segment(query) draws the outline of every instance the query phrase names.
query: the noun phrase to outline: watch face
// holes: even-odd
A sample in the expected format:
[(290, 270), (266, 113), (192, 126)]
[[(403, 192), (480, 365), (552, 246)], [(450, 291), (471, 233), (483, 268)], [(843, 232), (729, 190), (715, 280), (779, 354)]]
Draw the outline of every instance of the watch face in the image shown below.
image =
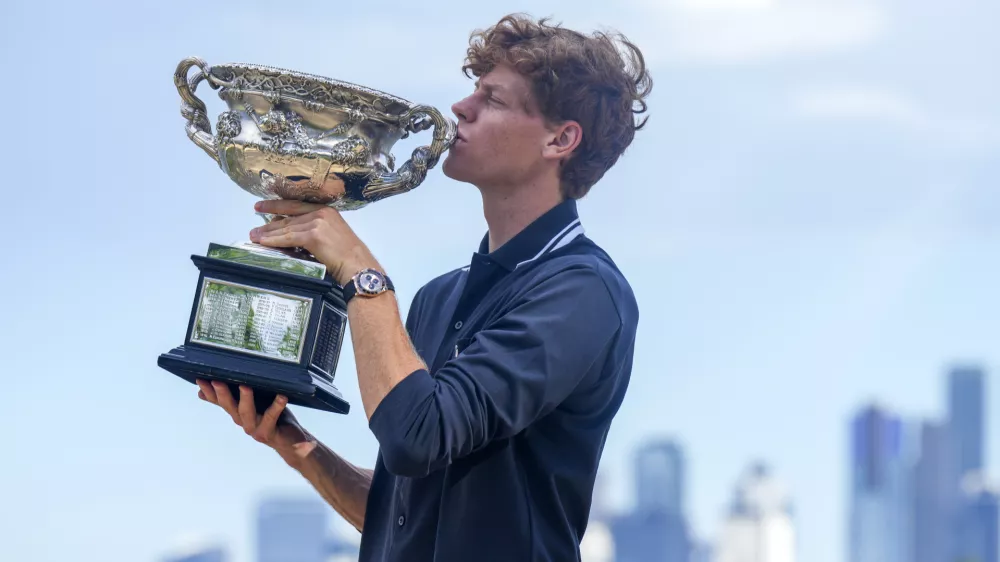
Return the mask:
[(383, 290), (385, 285), (384, 280), (379, 273), (372, 271), (364, 271), (358, 276), (357, 281), (359, 291), (365, 293), (377, 293)]

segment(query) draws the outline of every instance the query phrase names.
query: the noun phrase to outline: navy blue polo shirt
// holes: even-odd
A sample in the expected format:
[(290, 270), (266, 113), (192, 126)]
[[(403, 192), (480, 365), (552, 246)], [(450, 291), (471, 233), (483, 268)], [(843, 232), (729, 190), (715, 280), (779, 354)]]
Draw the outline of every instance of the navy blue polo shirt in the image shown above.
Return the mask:
[(638, 317), (637, 304), (630, 286), (607, 253), (585, 235), (573, 200), (567, 200), (546, 213), (493, 253), (487, 253), (488, 234), (467, 266), (435, 278), (416, 293), (405, 323), (415, 348), (429, 368), (411, 373), (390, 391), (371, 416), (369, 425), (380, 446), (362, 529), (361, 562), (490, 562), (579, 561), (579, 544), (587, 525), (599, 462), (611, 422), (622, 402), (630, 376)]

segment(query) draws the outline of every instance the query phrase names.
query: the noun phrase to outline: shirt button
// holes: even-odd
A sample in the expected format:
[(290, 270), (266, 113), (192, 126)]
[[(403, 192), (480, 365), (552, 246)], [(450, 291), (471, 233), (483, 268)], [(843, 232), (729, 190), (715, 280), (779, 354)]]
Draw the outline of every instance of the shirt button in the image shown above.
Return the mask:
[(397, 521), (397, 522), (399, 526), (403, 526), (405, 522), (405, 517), (401, 515), (400, 515)]
[(461, 321), (457, 321), (454, 326), (454, 329), (457, 330), (461, 329), (462, 325), (463, 327), (463, 322)]

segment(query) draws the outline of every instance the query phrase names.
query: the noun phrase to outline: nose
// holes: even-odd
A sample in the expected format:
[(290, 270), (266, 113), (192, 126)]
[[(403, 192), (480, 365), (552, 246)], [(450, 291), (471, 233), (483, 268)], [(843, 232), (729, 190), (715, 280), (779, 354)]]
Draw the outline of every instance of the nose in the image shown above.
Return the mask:
[(455, 103), (451, 107), (452, 111), (461, 123), (463, 121), (468, 122), (474, 121), (475, 118), (474, 111), (470, 103), (470, 98), (467, 97)]

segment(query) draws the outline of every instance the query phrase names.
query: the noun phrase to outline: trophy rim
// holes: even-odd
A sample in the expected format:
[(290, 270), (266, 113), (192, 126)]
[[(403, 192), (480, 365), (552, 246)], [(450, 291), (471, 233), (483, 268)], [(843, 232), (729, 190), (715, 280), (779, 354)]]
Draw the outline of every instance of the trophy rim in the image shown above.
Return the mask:
[[(388, 112), (392, 115), (399, 116), (414, 109), (419, 105), (407, 99), (370, 87), (347, 81), (316, 74), (263, 64), (239, 62), (231, 62), (211, 66), (205, 74), (209, 81), (225, 87), (229, 85), (212, 71), (224, 69), (255, 70), (286, 75), (290, 77), (313, 82), (319, 85), (335, 88), (334, 89), (376, 98), (391, 104), (398, 104), (402, 106), (399, 111)], [(277, 91), (264, 88), (254, 88), (243, 91), (258, 91), (262, 92)], [(284, 94), (290, 97), (301, 99), (309, 99), (310, 96)]]

